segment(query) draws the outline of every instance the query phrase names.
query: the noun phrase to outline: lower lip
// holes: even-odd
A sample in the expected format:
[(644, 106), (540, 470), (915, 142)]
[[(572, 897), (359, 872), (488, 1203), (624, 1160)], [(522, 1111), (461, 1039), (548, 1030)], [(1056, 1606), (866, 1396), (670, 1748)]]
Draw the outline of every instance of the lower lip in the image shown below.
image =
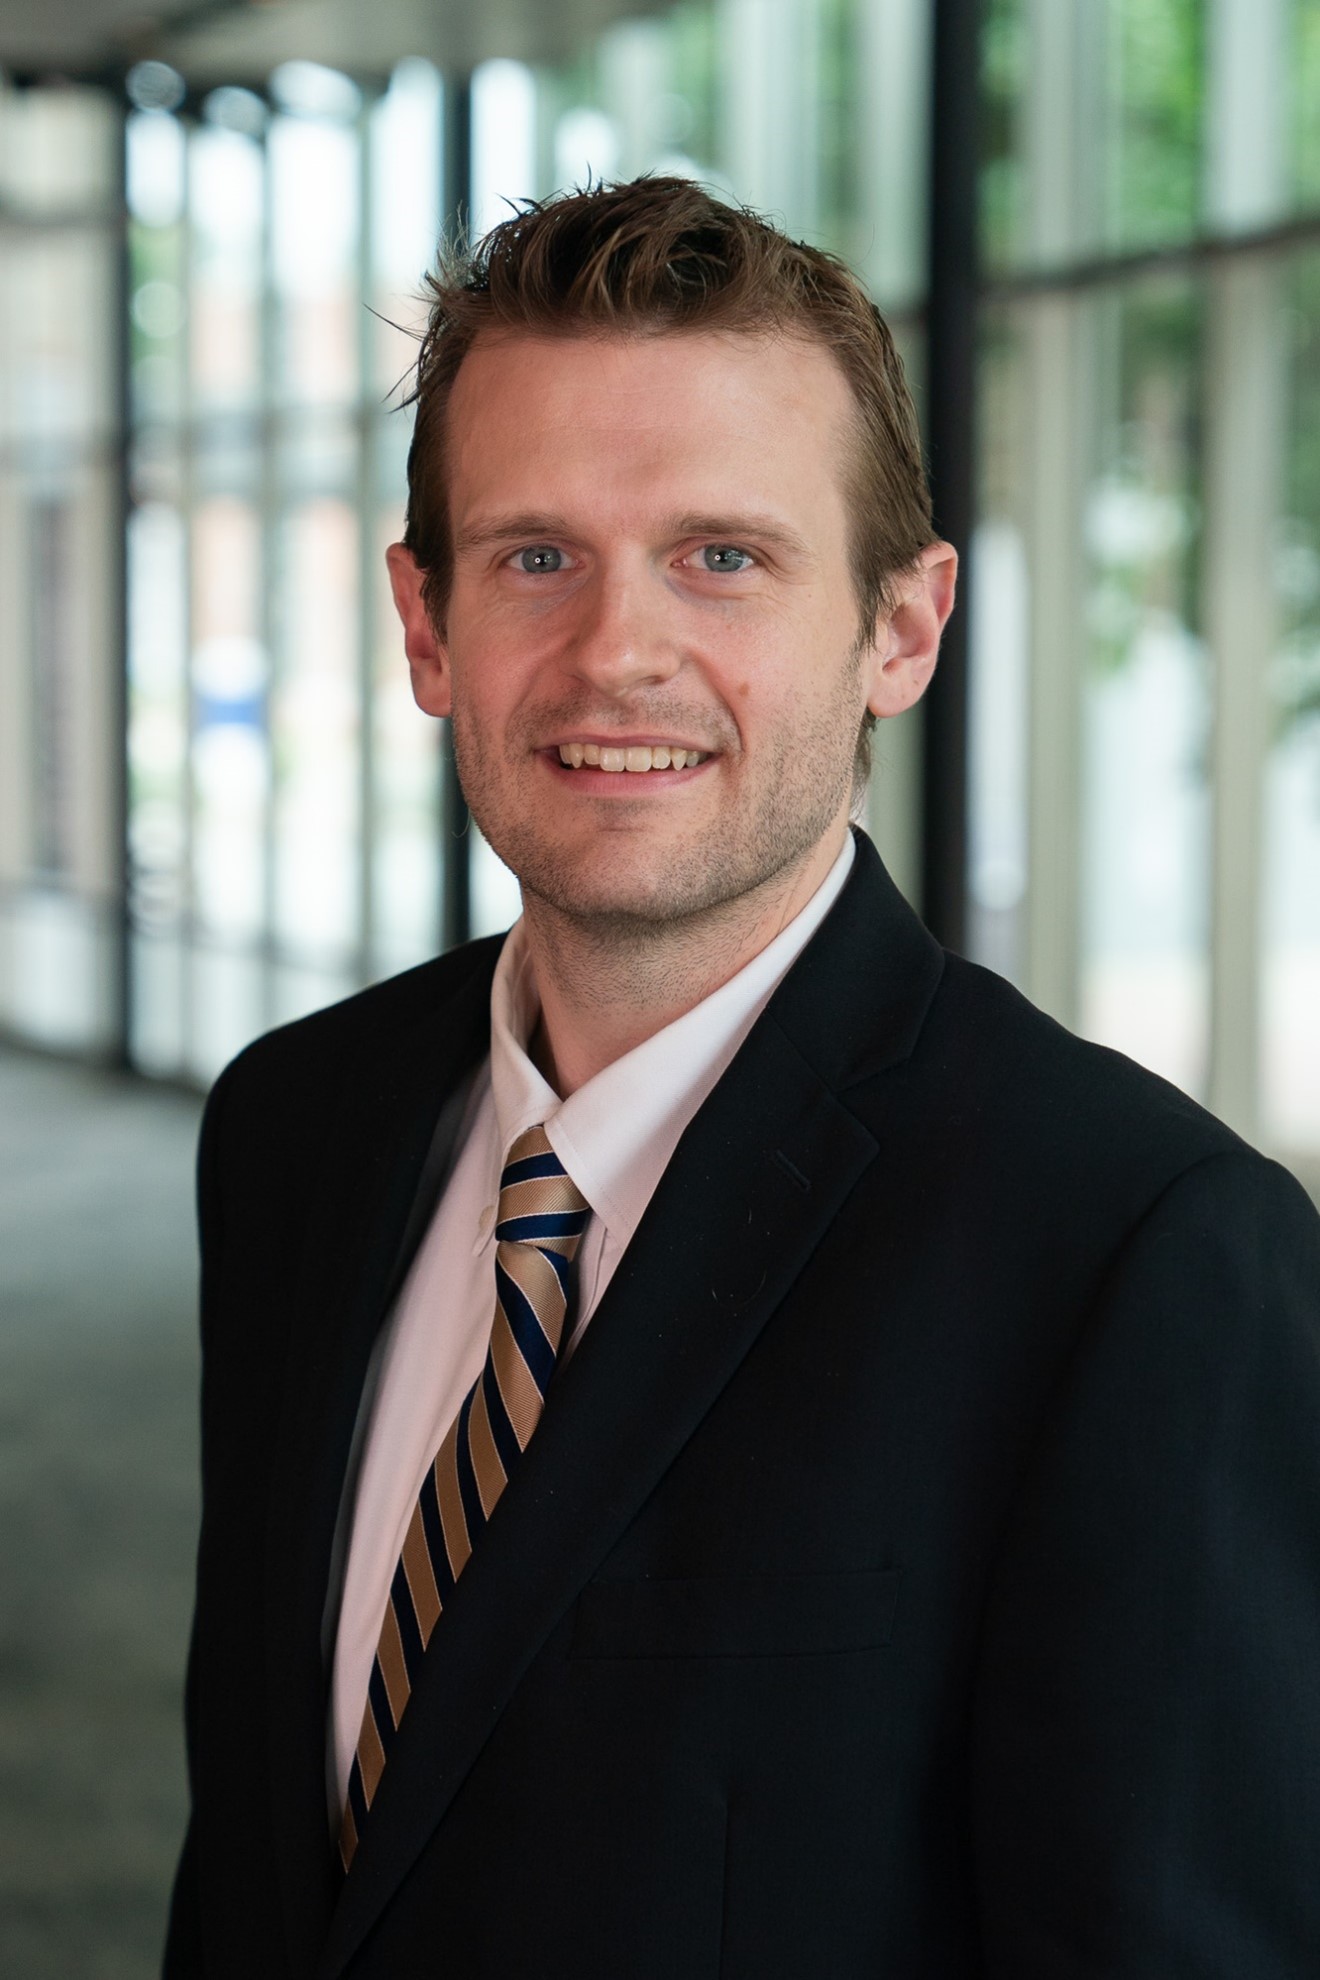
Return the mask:
[(564, 764), (556, 752), (542, 752), (542, 759), (560, 780), (569, 783), (583, 795), (618, 797), (638, 797), (649, 791), (655, 794), (683, 785), (700, 775), (715, 759), (709, 755), (701, 763), (678, 770), (649, 770), (644, 772), (606, 771), (584, 765), (576, 769)]

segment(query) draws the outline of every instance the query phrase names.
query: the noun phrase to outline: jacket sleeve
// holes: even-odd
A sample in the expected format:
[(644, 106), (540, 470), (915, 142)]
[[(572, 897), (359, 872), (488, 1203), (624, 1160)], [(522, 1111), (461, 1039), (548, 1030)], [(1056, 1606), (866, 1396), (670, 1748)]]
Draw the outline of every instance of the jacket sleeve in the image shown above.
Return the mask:
[[(205, 1371), (205, 1341), (219, 1269), (220, 1243), (220, 1209), (217, 1176), (221, 1110), (229, 1076), (226, 1072), (211, 1090), (203, 1117), (197, 1162), (197, 1200), (201, 1274), (201, 1325)], [(162, 1967), (162, 1980), (198, 1980), (206, 1972), (197, 1866), (194, 1816), (189, 1822), (174, 1880)], [(195, 1627), (190, 1651), (184, 1703), (185, 1741), (190, 1798), (196, 1803), (197, 1736), (199, 1667)], [(205, 1547), (205, 1506), (201, 1546)], [(203, 1441), (205, 1445), (205, 1409), (203, 1405)]]
[(1172, 1183), (1120, 1250), (1022, 1482), (985, 1616), (972, 1733), (972, 1845), (989, 1980), (1129, 1980), (1156, 1975), (1188, 1980), (1313, 1980), (1320, 1967), (1320, 1220), (1296, 1182), (1278, 1167), (1244, 1150), (1207, 1157)]

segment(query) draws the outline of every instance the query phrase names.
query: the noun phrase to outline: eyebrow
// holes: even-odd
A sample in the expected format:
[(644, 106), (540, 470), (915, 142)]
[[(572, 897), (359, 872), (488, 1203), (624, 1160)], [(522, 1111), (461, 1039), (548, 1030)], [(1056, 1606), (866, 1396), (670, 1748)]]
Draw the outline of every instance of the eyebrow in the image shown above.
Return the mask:
[[(812, 555), (808, 542), (784, 522), (770, 515), (748, 512), (740, 514), (691, 513), (669, 517), (662, 526), (662, 534), (676, 538), (698, 536), (714, 541), (738, 542), (746, 537), (774, 545), (790, 557), (806, 559)], [(476, 521), (458, 532), (455, 541), (455, 555), (512, 541), (575, 536), (576, 532), (564, 517), (548, 512), (523, 512)]]

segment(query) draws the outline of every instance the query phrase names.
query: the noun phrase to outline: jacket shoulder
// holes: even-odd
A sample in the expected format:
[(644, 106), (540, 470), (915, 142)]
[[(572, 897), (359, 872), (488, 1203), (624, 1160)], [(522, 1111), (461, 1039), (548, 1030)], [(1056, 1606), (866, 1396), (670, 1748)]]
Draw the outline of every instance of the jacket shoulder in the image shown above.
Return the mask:
[(221, 1072), (208, 1096), (200, 1144), (203, 1169), (224, 1120), (226, 1142), (248, 1143), (250, 1136), (269, 1148), (287, 1142), (290, 1150), (307, 1149), (336, 1121), (347, 1088), (366, 1091), (385, 1080), (397, 1080), (399, 1057), (406, 1057), (409, 1041), (431, 1040), (456, 1026), (466, 1029), (481, 1018), (503, 935), (475, 941), (262, 1035), (242, 1050)]
[(1079, 1037), (1035, 1007), (1008, 982), (982, 967), (950, 954), (910, 1058), (898, 1071), (897, 1092), (874, 1085), (856, 1095), (859, 1115), (875, 1109), (899, 1133), (933, 1190), (953, 1196), (970, 1216), (979, 1204), (988, 1215), (1074, 1231), (1087, 1222), (1116, 1233), (1134, 1224), (1179, 1175), (1214, 1157), (1234, 1156), (1249, 1167), (1274, 1167), (1187, 1093), (1119, 1052)]
[(369, 986), (333, 1004), (275, 1028), (252, 1041), (223, 1069), (218, 1081), (233, 1089), (318, 1075), (342, 1063), (346, 1052), (358, 1057), (377, 1040), (388, 1040), (415, 1023), (442, 1018), (447, 1004), (476, 986), (488, 987), (505, 936), (499, 935), (468, 943), (395, 976)]

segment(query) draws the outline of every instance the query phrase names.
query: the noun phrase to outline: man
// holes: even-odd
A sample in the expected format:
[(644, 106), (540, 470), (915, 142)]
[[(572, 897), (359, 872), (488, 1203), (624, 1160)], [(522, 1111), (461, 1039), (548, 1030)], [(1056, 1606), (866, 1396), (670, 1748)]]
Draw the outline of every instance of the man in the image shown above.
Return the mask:
[(373, 1980), (429, 1975), (666, 1980), (884, 1975), (1297, 1980), (1320, 1971), (1320, 1226), (1298, 1187), (1168, 1085), (1055, 1027), (997, 979), (936, 947), (848, 821), (871, 727), (918, 700), (953, 599), (955, 553), (934, 537), (912, 415), (888, 333), (847, 271), (685, 183), (661, 179), (575, 195), (514, 217), (438, 282), (419, 369), (407, 536), (389, 558), (418, 703), (452, 727), (472, 814), (523, 885), (520, 924), (259, 1042), (219, 1080), (203, 1132), (204, 1516), (188, 1711), (194, 1813), (174, 1901), (166, 1974)]

